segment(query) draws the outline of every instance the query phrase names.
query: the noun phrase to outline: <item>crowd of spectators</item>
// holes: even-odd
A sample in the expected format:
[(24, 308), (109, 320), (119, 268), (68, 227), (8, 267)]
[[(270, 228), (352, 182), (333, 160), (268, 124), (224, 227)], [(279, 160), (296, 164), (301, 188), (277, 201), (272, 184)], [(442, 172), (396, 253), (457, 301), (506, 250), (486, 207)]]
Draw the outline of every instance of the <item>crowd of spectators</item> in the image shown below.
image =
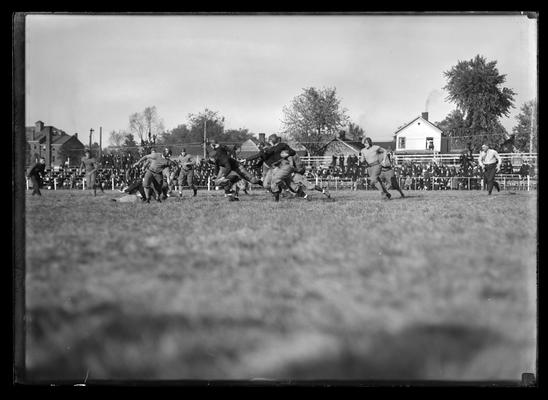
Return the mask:
[[(446, 190), (469, 189), (480, 189), (481, 184), (482, 172), (475, 162), (464, 167), (460, 165), (449, 165), (436, 163), (404, 162), (403, 164), (395, 165), (394, 169), (402, 187), (407, 190)], [(306, 168), (305, 176), (310, 180), (347, 182), (352, 189), (369, 188), (367, 169), (365, 165), (359, 162), (357, 155), (346, 158), (333, 157), (333, 162), (328, 165), (310, 166)], [(108, 154), (103, 156), (97, 175), (97, 181), (101, 183), (104, 189), (119, 189), (127, 185), (129, 168), (140, 156), (129, 154)], [(54, 169), (47, 169), (43, 182), (43, 187), (47, 189), (81, 189), (83, 174), (75, 167), (62, 166)], [(207, 187), (210, 179), (216, 176), (215, 166), (200, 158), (195, 168), (195, 176), (196, 186)], [(525, 161), (518, 170), (512, 166), (509, 160), (505, 160), (501, 168), (500, 174), (514, 174), (524, 178), (528, 176), (534, 177), (535, 167)], [(262, 174), (262, 167), (256, 162), (244, 162), (245, 167), (259, 179)]]

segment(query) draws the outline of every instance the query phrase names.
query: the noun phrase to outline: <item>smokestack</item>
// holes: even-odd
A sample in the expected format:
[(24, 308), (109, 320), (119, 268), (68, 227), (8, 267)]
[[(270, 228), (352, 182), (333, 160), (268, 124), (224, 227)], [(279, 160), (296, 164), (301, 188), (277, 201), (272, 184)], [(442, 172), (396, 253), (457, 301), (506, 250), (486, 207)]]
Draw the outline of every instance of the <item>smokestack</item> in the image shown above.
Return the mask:
[(259, 141), (263, 143), (266, 142), (265, 135), (265, 133), (259, 133)]
[(46, 152), (45, 157), (46, 165), (49, 169), (51, 166), (51, 154), (52, 128), (48, 126), (47, 128), (46, 126)]
[(428, 121), (428, 112), (422, 112), (422, 118)]
[(44, 127), (44, 123), (41, 121), (37, 121), (35, 124), (36, 132), (38, 133), (42, 131)]

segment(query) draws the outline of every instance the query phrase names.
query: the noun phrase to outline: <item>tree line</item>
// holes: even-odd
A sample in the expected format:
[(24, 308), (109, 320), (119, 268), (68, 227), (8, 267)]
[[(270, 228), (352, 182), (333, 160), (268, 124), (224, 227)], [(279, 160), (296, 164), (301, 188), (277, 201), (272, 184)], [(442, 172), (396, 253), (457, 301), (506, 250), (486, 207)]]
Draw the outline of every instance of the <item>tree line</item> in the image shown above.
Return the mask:
[[(509, 134), (499, 120), (503, 117), (507, 117), (514, 106), (515, 91), (503, 86), (507, 76), (498, 72), (496, 61), (487, 61), (481, 54), (472, 59), (459, 62), (449, 70), (442, 72), (448, 83), (443, 87), (447, 94), (446, 100), (456, 106), (442, 121), (434, 122), (451, 141), (453, 147), (476, 150), (485, 142), (497, 148), (503, 143), (511, 146), (515, 151), (528, 151), (531, 143), (533, 152), (537, 152), (536, 100), (529, 101), (522, 105), (520, 114), (516, 117), (517, 123)], [(350, 119), (337, 94), (336, 88), (322, 88), (308, 87), (292, 99), (283, 109), (280, 134), (287, 139), (298, 142), (305, 146), (312, 155), (320, 155), (323, 145), (343, 131), (347, 140), (360, 141), (365, 135), (364, 129)], [(109, 138), (114, 147), (132, 149), (153, 143), (164, 146), (172, 146), (203, 143), (205, 134), (207, 138), (238, 145), (251, 138), (256, 138), (256, 132), (251, 132), (247, 128), (225, 129), (225, 119), (219, 111), (207, 110), (188, 114), (185, 122), (167, 131), (155, 105), (130, 115), (127, 130), (112, 131)]]

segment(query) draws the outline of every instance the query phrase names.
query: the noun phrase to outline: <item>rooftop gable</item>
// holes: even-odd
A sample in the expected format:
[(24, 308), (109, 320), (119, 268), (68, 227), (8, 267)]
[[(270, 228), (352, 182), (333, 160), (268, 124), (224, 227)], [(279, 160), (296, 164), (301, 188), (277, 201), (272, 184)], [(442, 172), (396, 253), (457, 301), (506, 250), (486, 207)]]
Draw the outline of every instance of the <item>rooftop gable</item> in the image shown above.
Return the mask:
[(405, 129), (416, 121), (420, 119), (421, 120), (428, 123), (429, 124), (433, 127), (437, 129), (441, 132), (443, 132), (440, 128), (428, 120), (422, 117), (423, 116), (419, 116), (417, 117), (402, 127), (397, 130), (394, 134), (395, 135), (396, 135), (400, 132)]

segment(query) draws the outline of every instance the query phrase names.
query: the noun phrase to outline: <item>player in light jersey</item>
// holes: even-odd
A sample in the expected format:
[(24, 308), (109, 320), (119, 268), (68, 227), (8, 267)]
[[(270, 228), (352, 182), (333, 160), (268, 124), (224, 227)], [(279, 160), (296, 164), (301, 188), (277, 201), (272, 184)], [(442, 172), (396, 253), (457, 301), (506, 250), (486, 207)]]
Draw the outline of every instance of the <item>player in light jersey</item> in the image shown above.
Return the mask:
[[(149, 163), (143, 179), (143, 185), (146, 197), (146, 202), (149, 203), (151, 197), (150, 192), (153, 185), (155, 190), (158, 194), (162, 193), (163, 179), (163, 170), (167, 167), (177, 167), (177, 164), (162, 154), (156, 152), (155, 149), (151, 149), (151, 153), (144, 156), (135, 163), (134, 167), (138, 166), (142, 162), (147, 162)], [(158, 195), (157, 201), (162, 201)]]
[(362, 142), (365, 147), (360, 152), (360, 161), (366, 163), (371, 184), (381, 192), (381, 198), (385, 198), (389, 200), (391, 197), (390, 193), (387, 191), (380, 177), (381, 171), (381, 163), (386, 163), (385, 156), (386, 158), (386, 150), (377, 145), (373, 145), (372, 141), (369, 137), (365, 137)]
[[(95, 158), (91, 157), (91, 153), (90, 150), (85, 150), (85, 156), (81, 159), (80, 170), (80, 174), (82, 173), (82, 169), (86, 169), (85, 170), (86, 185), (88, 189), (92, 189), (95, 197), (96, 195), (96, 190), (97, 186), (96, 177), (98, 167), (97, 162)], [(104, 194), (104, 191), (101, 185), (98, 186)]]

